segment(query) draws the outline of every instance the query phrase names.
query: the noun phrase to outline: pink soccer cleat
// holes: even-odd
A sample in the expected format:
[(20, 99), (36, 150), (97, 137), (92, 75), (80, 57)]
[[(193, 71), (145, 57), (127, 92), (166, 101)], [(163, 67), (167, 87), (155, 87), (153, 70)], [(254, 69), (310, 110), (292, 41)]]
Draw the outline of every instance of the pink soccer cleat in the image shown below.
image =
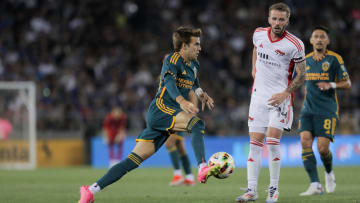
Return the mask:
[(88, 188), (90, 187), (88, 186), (81, 186), (80, 189), (80, 196), (81, 196), (79, 201), (77, 202), (80, 203), (92, 203), (94, 202), (94, 198), (92, 193), (91, 192)]
[(197, 178), (200, 183), (204, 183), (205, 184), (208, 178), (213, 175), (220, 173), (220, 165), (216, 164), (217, 165), (209, 166), (204, 166), (200, 171)]

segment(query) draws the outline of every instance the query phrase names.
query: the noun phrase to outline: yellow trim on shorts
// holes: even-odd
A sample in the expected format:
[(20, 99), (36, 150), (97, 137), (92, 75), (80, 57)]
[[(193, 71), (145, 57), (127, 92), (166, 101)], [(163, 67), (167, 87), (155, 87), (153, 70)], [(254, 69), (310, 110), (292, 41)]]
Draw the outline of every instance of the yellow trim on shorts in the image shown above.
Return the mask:
[(307, 149), (303, 149), (302, 152), (302, 153), (311, 152), (313, 151), (312, 148), (305, 148)]
[(168, 130), (173, 128), (175, 123), (175, 116), (173, 116), (173, 119), (170, 127), (165, 129), (167, 130), (165, 131), (169, 131)]
[(167, 114), (172, 115), (173, 115), (173, 112), (174, 114), (176, 110), (170, 109), (172, 108), (167, 107), (163, 104), (163, 100), (159, 98), (157, 98), (156, 101), (156, 105), (158, 108), (158, 109)]
[(136, 142), (154, 142), (154, 140), (150, 140), (140, 139), (136, 139)]

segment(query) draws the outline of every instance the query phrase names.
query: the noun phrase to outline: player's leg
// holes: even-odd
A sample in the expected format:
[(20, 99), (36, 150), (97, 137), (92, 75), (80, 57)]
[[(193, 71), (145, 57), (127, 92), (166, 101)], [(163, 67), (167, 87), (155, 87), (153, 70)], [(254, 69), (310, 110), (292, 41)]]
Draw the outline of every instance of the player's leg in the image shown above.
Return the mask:
[(202, 183), (206, 183), (208, 177), (209, 177), (220, 170), (219, 166), (215, 165), (211, 167), (207, 166), (205, 157), (204, 134), (205, 128), (205, 124), (203, 120), (192, 114), (187, 113), (182, 111), (176, 115), (175, 120), (175, 124), (173, 130), (176, 131), (189, 131), (191, 138), (191, 142), (196, 159), (198, 163), (198, 181)]
[(247, 174), (248, 186), (247, 191), (243, 195), (239, 196), (235, 199), (237, 202), (241, 202), (254, 201), (258, 198), (257, 186), (258, 182), (259, 173), (261, 169), (262, 154), (264, 143), (265, 134), (268, 126), (269, 118), (268, 108), (264, 104), (252, 99), (250, 104), (248, 122), (250, 139), (249, 148), (249, 152), (247, 164)]
[(268, 150), (268, 157), (270, 177), (270, 184), (268, 190), (268, 195), (266, 201), (268, 203), (277, 202), (279, 195), (279, 183), (281, 163), (281, 155), (280, 140), (283, 134), (283, 130), (289, 128), (290, 125), (291, 127), (293, 114), (292, 111), (292, 107), (290, 104), (291, 100), (289, 96), (280, 106), (276, 107), (271, 107), (269, 114), (269, 125), (267, 131), (267, 135), (266, 142)]
[(270, 178), (270, 184), (268, 190), (268, 194), (266, 202), (268, 203), (277, 201), (279, 193), (279, 184), (278, 186), (280, 176), (281, 160), (280, 141), (283, 131), (284, 130), (277, 127), (268, 127), (267, 132), (266, 142), (268, 150), (268, 159)]
[[(306, 130), (300, 132), (302, 151), (302, 159), (304, 167), (307, 173), (311, 183), (309, 187), (305, 192), (301, 193), (300, 192), (300, 196), (316, 195), (324, 193), (323, 192), (323, 190), (319, 180), (317, 168), (317, 163), (313, 150), (312, 151), (312, 146), (314, 139), (310, 131)], [(301, 121), (303, 123), (307, 122), (303, 118)]]
[(322, 161), (325, 168), (325, 187), (327, 192), (329, 193), (334, 192), (335, 188), (336, 188), (335, 177), (332, 166), (332, 154), (330, 150), (329, 149), (330, 141), (333, 141), (333, 138), (335, 131), (337, 121), (336, 117), (326, 116), (318, 116), (314, 118), (314, 122), (316, 123), (316, 127), (315, 132), (318, 138), (318, 148), (320, 155)]
[(195, 184), (194, 177), (191, 170), (191, 165), (186, 151), (185, 146), (184, 138), (186, 134), (186, 132), (179, 132), (178, 134), (180, 135), (179, 139), (176, 140), (176, 146), (178, 150), (180, 156), (180, 160), (182, 164), (185, 174), (184, 184), (190, 186), (196, 185)]
[(330, 143), (330, 139), (323, 137), (318, 137), (318, 150), (320, 154), (321, 159), (325, 168), (325, 187), (327, 192), (330, 193), (335, 191), (336, 185), (335, 180), (335, 176), (332, 167), (332, 154), (329, 148)]
[(118, 149), (117, 153), (117, 157), (116, 159), (118, 162), (121, 161), (123, 153), (123, 150), (124, 140), (121, 140), (117, 142)]
[(171, 134), (165, 143), (165, 147), (167, 148), (170, 158), (173, 168), (174, 168), (174, 172), (172, 180), (169, 184), (171, 186), (181, 185), (182, 184), (184, 180), (182, 176), (182, 173), (180, 168), (179, 155), (176, 144), (177, 138), (176, 139), (176, 134)]
[(110, 168), (116, 164), (117, 163), (115, 158), (114, 151), (115, 136), (110, 135), (106, 135), (108, 136), (108, 142), (109, 158), (109, 168)]
[(150, 142), (138, 142), (128, 157), (108, 170), (108, 172), (101, 178), (90, 186), (82, 186), (80, 190), (81, 196), (79, 203), (87, 203), (95, 201), (93, 195), (103, 189), (107, 186), (117, 181), (121, 178), (128, 172), (136, 168), (146, 159), (152, 155), (155, 151), (154, 143)]
[(247, 189), (244, 194), (236, 198), (236, 202), (241, 202), (254, 201), (258, 199), (258, 194), (257, 189), (259, 173), (261, 169), (262, 154), (263, 150), (266, 127), (249, 127), (250, 142), (249, 145), (249, 152), (247, 164), (247, 175), (248, 185)]

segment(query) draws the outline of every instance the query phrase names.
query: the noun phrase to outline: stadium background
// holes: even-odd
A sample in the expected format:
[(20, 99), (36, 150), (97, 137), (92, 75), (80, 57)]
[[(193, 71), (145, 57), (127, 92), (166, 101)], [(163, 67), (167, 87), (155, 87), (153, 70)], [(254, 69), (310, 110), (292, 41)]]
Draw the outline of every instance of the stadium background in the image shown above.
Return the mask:
[[(171, 51), (171, 32), (180, 25), (189, 25), (203, 29), (200, 76), (201, 85), (215, 100), (216, 107), (212, 112), (206, 111), (199, 115), (207, 122), (207, 135), (225, 137), (247, 136), (247, 117), (250, 91), (252, 82), (250, 75), (251, 68), (252, 34), (256, 27), (267, 26), (267, 7), (276, 1), (254, 1), (216, 0), (212, 1), (168, 0), (141, 1), (137, 0), (103, 2), (94, 0), (79, 1), (6, 0), (0, 2), (0, 81), (35, 81), (37, 89), (37, 108), (38, 162), (40, 166), (56, 166), (90, 164), (89, 144), (92, 138), (100, 135), (103, 119), (112, 106), (121, 105), (129, 116), (128, 135), (135, 136), (145, 127), (144, 116), (148, 105), (156, 91), (163, 56)], [(357, 40), (360, 36), (360, 2), (340, 0), (318, 0), (314, 1), (288, 0), (286, 3), (291, 7), (292, 13), (288, 30), (304, 41), (307, 54), (312, 50), (309, 40), (312, 28), (320, 24), (330, 28), (331, 42), (330, 49), (342, 55), (352, 82), (351, 90), (339, 91), (341, 120), (337, 135), (354, 135), (355, 140), (359, 138), (360, 126), (360, 83), (359, 58), (360, 44)], [(296, 92), (294, 129), (296, 128), (298, 114), (303, 98), (303, 90)], [(293, 130), (287, 136), (295, 136), (297, 131)], [(61, 153), (71, 150), (73, 154)]]

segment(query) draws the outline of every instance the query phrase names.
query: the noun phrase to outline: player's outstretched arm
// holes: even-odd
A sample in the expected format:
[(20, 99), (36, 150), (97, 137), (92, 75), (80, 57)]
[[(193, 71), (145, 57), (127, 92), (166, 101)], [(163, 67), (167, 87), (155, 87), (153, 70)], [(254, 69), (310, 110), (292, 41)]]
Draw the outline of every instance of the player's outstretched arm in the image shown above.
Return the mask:
[(268, 100), (269, 104), (269, 105), (276, 106), (280, 105), (292, 92), (298, 88), (304, 83), (305, 79), (305, 68), (306, 64), (305, 59), (304, 61), (297, 63), (295, 63), (295, 67), (297, 74), (297, 75), (295, 78), (286, 90), (283, 92), (272, 95), (272, 97)]

